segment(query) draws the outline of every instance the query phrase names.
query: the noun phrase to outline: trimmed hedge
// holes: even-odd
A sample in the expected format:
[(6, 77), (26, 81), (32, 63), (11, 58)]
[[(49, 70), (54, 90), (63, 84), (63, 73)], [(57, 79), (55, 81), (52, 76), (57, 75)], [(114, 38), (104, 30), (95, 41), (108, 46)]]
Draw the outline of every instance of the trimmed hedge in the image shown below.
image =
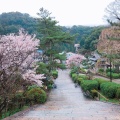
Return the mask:
[[(72, 80), (80, 85), (83, 91), (87, 93), (88, 90), (90, 94), (93, 98), (98, 96), (97, 92), (93, 90), (98, 90), (106, 96), (104, 97), (111, 98), (115, 98), (120, 99), (120, 84), (114, 83), (101, 78), (96, 78), (92, 80), (88, 80), (88, 76), (84, 75), (76, 74), (76, 71), (75, 70), (71, 70), (71, 73), (70, 74), (72, 78)], [(112, 73), (112, 75), (116, 75), (116, 73)]]
[(84, 79), (79, 77), (77, 78), (77, 82), (80, 86), (81, 84), (81, 83)]
[(75, 72), (74, 74), (73, 72), (72, 77), (73, 82), (75, 82), (76, 84), (78, 77), (78, 76)]
[(116, 96), (117, 90), (120, 86), (120, 85), (115, 83), (109, 82), (104, 82), (106, 83), (102, 83), (100, 86), (101, 91), (106, 97), (111, 98), (115, 98)]
[(98, 90), (98, 82), (94, 80), (84, 80), (81, 82), (81, 86), (84, 92), (85, 91), (86, 92), (87, 91), (92, 92), (90, 91), (95, 89)]
[[(112, 74), (112, 78), (116, 79), (120, 78), (120, 74), (116, 73), (111, 73)], [(107, 76), (110, 77), (110, 73), (111, 72), (107, 72)]]
[(78, 75), (78, 77), (84, 79), (84, 80), (88, 80), (90, 78), (88, 76), (84, 75)]
[(103, 83), (108, 82), (110, 81), (107, 81), (101, 78), (96, 78), (92, 80), (96, 80), (98, 83), (98, 90), (100, 90), (100, 85)]
[(116, 94), (116, 98), (120, 99), (120, 88), (118, 88)]
[[(110, 72), (110, 68), (107, 68), (106, 70), (106, 74), (108, 72)], [(113, 69), (111, 69), (111, 72), (115, 72), (115, 70)]]

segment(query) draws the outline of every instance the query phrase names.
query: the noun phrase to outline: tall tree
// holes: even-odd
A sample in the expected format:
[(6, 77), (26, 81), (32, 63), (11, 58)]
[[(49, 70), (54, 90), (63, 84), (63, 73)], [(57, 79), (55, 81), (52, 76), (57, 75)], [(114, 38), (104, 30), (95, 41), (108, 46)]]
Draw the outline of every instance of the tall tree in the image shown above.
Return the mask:
[(60, 46), (61, 48), (60, 44), (63, 43), (72, 43), (72, 40), (73, 42), (75, 36), (71, 36), (68, 32), (63, 32), (60, 26), (57, 25), (58, 22), (55, 20), (54, 19), (54, 18), (50, 16), (51, 14), (50, 12), (43, 8), (40, 8), (40, 13), (36, 13), (38, 14), (40, 18), (38, 18), (39, 25), (38, 26), (38, 30), (41, 41), (41, 45), (40, 48), (45, 51), (44, 52), (45, 57), (49, 58), (48, 59), (49, 70), (50, 72), (54, 67), (55, 63), (54, 58), (56, 54), (60, 52)]
[[(35, 71), (34, 71), (36, 62), (34, 58), (34, 53), (39, 45), (39, 43), (40, 41), (33, 36), (27, 34), (23, 32), (19, 32), (19, 34), (18, 35), (12, 34), (5, 36), (1, 36), (0, 41), (0, 114), (1, 116), (1, 111), (5, 108), (11, 97), (11, 95), (15, 94), (24, 84), (24, 81), (33, 81), (37, 83), (37, 84), (41, 86), (42, 84), (41, 80), (40, 79), (44, 78), (44, 76), (40, 74), (38, 74), (36, 75)], [(34, 69), (32, 69), (33, 67)]]

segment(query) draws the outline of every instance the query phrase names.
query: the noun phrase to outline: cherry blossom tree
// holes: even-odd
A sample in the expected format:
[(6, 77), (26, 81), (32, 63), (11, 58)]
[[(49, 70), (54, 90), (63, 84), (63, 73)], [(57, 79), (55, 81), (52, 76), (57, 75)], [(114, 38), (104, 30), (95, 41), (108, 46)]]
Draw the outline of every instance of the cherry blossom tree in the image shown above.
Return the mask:
[(36, 66), (36, 62), (34, 58), (35, 53), (40, 43), (40, 40), (35, 38), (35, 35), (32, 36), (20, 30), (18, 34), (12, 34), (8, 35), (0, 36), (0, 100), (2, 97), (2, 101), (0, 104), (0, 111), (5, 107), (5, 103), (7, 103), (9, 99), (11, 94), (14, 94), (17, 90), (21, 89), (19, 88), (25, 83), (22, 81), (33, 81), (40, 86), (42, 85), (42, 83), (41, 79), (45, 78), (44, 77), (44, 75), (36, 75), (35, 70)]
[(73, 55), (69, 57), (66, 61), (66, 65), (69, 69), (70, 68), (73, 66), (79, 66), (82, 61), (82, 60), (87, 59), (85, 57), (79, 54), (73, 54)]

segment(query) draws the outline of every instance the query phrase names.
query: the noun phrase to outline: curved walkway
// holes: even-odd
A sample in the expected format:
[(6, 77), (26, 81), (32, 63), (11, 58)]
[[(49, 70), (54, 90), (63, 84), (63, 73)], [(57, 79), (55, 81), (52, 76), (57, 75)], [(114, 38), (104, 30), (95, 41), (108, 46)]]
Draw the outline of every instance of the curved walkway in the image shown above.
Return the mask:
[(65, 71), (59, 70), (59, 76), (57, 80), (55, 81), (57, 85), (57, 89), (53, 89), (51, 92), (47, 102), (43, 105), (40, 105), (33, 109), (15, 118), (15, 115), (7, 120), (120, 120), (120, 107), (118, 104), (118, 106), (113, 104), (96, 101), (93, 101), (84, 97), (80, 88), (80, 87), (75, 88), (75, 87), (69, 76), (69, 70), (63, 70)]

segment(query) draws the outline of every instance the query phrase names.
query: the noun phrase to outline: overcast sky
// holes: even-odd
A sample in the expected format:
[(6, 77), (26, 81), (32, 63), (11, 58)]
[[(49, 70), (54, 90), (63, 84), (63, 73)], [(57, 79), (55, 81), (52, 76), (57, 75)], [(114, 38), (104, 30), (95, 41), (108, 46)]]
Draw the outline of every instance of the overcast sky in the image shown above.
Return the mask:
[(108, 4), (115, 0), (0, 0), (0, 14), (4, 12), (10, 12), (14, 11), (15, 12), (17, 11), (23, 13), (27, 13), (31, 15), (32, 17), (36, 17), (38, 15), (35, 13), (38, 13), (40, 8), (42, 7), (46, 9), (53, 14), (50, 15), (56, 18), (54, 19), (58, 21), (60, 25), (64, 26), (81, 25), (102, 25), (108, 23), (103, 20), (103, 15), (104, 17), (105, 13), (104, 11)]

